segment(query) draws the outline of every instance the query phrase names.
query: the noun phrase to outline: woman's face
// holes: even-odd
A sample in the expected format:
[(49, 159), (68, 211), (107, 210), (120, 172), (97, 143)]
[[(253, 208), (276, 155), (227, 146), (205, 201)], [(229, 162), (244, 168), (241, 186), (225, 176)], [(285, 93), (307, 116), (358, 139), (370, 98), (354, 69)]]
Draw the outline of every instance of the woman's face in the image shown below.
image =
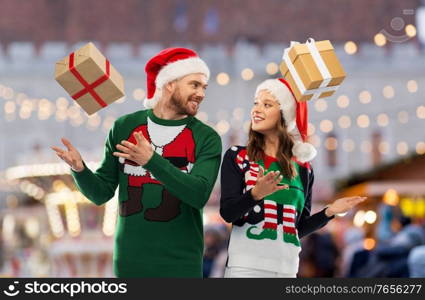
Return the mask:
[(281, 114), (280, 105), (272, 94), (266, 90), (262, 90), (258, 93), (258, 97), (254, 101), (254, 105), (251, 111), (251, 126), (252, 130), (263, 134), (270, 133), (276, 130), (278, 122), (282, 121), (281, 120)]

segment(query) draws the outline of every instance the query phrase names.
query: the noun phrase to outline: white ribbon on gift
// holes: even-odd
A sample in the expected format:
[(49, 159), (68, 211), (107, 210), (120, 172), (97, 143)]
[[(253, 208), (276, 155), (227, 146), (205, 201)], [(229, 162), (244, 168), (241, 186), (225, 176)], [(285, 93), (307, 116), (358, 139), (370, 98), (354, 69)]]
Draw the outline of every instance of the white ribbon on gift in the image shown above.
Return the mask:
[(306, 43), (307, 47), (308, 47), (313, 59), (321, 74), (323, 78), (323, 80), (318, 88), (307, 90), (306, 89), (293, 64), (289, 57), (289, 50), (300, 42), (291, 41), (290, 46), (284, 50), (283, 56), (282, 58), (287, 66), (289, 71), (297, 86), (299, 90), (302, 95), (313, 95), (311, 99), (312, 100), (318, 99), (321, 94), (325, 92), (333, 91), (337, 90), (339, 86), (332, 86), (328, 87), (329, 82), (331, 81), (332, 77), (315, 44), (315, 40), (313, 38), (309, 38)]

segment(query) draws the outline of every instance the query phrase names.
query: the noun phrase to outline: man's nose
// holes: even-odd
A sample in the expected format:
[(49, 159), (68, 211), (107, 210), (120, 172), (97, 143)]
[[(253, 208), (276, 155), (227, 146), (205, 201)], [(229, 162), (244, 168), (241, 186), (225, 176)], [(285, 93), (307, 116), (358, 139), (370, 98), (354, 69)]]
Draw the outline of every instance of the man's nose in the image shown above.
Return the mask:
[(196, 95), (196, 96), (202, 98), (202, 100), (205, 96), (205, 90), (202, 88), (201, 88), (197, 90)]

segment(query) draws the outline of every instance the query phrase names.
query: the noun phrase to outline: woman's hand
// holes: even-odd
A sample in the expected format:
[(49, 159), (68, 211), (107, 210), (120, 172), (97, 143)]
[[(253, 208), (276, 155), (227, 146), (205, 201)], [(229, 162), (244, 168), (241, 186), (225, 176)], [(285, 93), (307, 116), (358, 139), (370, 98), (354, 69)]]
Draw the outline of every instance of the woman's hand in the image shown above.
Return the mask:
[(272, 171), (265, 175), (264, 174), (264, 170), (260, 165), (260, 168), (256, 183), (254, 187), (251, 191), (253, 198), (258, 201), (271, 194), (279, 190), (288, 189), (288, 185), (284, 185), (280, 186), (279, 184), (283, 177), (279, 171)]
[(137, 144), (134, 144), (128, 141), (123, 141), (115, 147), (122, 152), (114, 152), (113, 155), (119, 157), (125, 158), (130, 160), (142, 166), (146, 164), (150, 159), (153, 155), (153, 150), (151, 145), (145, 138), (142, 133), (136, 132), (134, 134)]
[(344, 213), (348, 211), (358, 204), (364, 201), (368, 197), (352, 196), (354, 197), (349, 197), (341, 198), (336, 200), (330, 205), (326, 208), (325, 213), (328, 217), (330, 217), (336, 214)]

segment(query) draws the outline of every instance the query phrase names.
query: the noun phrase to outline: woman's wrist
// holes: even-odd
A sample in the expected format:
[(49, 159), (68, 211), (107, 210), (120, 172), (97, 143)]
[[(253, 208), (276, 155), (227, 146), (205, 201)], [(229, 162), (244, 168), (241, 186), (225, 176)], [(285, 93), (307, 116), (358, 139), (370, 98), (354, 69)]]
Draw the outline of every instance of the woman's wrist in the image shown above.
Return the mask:
[(263, 198), (259, 195), (258, 194), (256, 188), (255, 190), (255, 185), (254, 188), (251, 189), (251, 194), (254, 200), (258, 201), (262, 199)]
[(328, 217), (333, 217), (335, 214), (329, 206), (327, 207), (326, 207), (325, 211), (325, 215)]

